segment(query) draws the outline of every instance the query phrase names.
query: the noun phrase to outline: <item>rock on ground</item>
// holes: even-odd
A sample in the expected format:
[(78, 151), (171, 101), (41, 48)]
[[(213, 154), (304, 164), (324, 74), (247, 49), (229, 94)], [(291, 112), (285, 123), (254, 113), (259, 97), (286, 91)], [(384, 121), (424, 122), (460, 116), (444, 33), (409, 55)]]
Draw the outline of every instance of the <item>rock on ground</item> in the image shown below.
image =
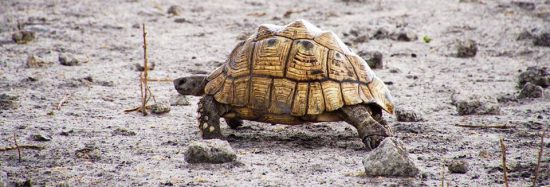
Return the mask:
[(539, 46), (550, 47), (550, 32), (546, 32), (538, 35), (533, 38), (533, 43), (535, 46)]
[(391, 34), (390, 35), (390, 39), (398, 41), (415, 41), (419, 38), (418, 37), (415, 32), (411, 31), (413, 30), (405, 29), (401, 29), (396, 31)]
[(19, 97), (17, 96), (13, 96), (6, 94), (0, 94), (0, 110), (4, 110), (17, 109), (19, 106)]
[(406, 109), (398, 108), (395, 110), (397, 121), (404, 122), (418, 122), (423, 120), (422, 115), (412, 110)]
[(191, 142), (188, 148), (185, 153), (185, 158), (186, 162), (191, 163), (222, 163), (234, 161), (237, 157), (235, 152), (228, 142), (223, 140), (215, 139), (205, 140), (195, 141)]
[(521, 90), (519, 95), (518, 98), (538, 98), (543, 97), (543, 93), (544, 91), (542, 87), (529, 82), (525, 84)]
[(166, 104), (162, 103), (159, 103), (151, 105), (151, 112), (155, 114), (164, 114), (170, 112), (171, 110), (170, 106)]
[(178, 94), (173, 96), (172, 96), (170, 100), (170, 105), (173, 106), (185, 106), (190, 105), (190, 103), (186, 97), (186, 96)]
[(87, 63), (89, 60), (86, 58), (81, 57), (77, 57), (71, 54), (60, 54), (58, 58), (58, 60), (61, 65), (68, 66), (75, 66), (83, 63)]
[(52, 139), (53, 138), (49, 135), (42, 133), (36, 133), (38, 134), (34, 134), (31, 136), (32, 140), (37, 141), (45, 142), (46, 141), (51, 141)]
[(463, 160), (453, 160), (448, 163), (448, 170), (452, 173), (458, 173), (462, 174), (467, 173), (469, 169), (469, 165), (467, 161)]
[(30, 42), (35, 39), (35, 33), (30, 31), (19, 31), (12, 34), (12, 39), (15, 43), (20, 44), (26, 44)]
[(371, 38), (376, 39), (384, 39), (388, 38), (390, 34), (389, 29), (385, 28), (386, 27), (382, 27), (380, 28), (379, 28), (373, 33)]
[(180, 6), (176, 5), (172, 5), (172, 7), (171, 5), (167, 11), (167, 13), (171, 15), (178, 16), (183, 14), (183, 8)]
[(38, 68), (45, 67), (51, 64), (50, 62), (45, 61), (45, 60), (38, 57), (34, 55), (29, 55), (27, 59), (27, 64), (25, 65), (29, 68)]
[(536, 85), (540, 86), (544, 88), (550, 86), (550, 74), (547, 67), (532, 66), (525, 69), (527, 70), (523, 72), (519, 75), (518, 80), (518, 88), (523, 88), (524, 85), (529, 82)]
[(417, 175), (419, 171), (415, 164), (409, 156), (407, 150), (403, 147), (403, 143), (399, 140), (393, 137), (389, 137), (382, 141), (379, 147), (375, 149), (368, 153), (363, 160), (363, 163), (365, 170), (366, 175), (371, 176), (384, 176), (409, 177), (413, 177)]
[(366, 61), (370, 68), (375, 69), (382, 69), (384, 66), (383, 59), (383, 55), (381, 52), (377, 51), (362, 51), (358, 52), (358, 55)]
[(92, 161), (96, 161), (101, 159), (102, 154), (99, 148), (94, 145), (87, 145), (83, 148), (75, 151), (75, 156), (78, 158)]
[(472, 115), (476, 114), (480, 115), (489, 114), (500, 114), (500, 106), (496, 98), (491, 96), (482, 95), (478, 95), (472, 94), (473, 95), (459, 94), (453, 94), (451, 97), (452, 102), (451, 103), (455, 105), (457, 109), (458, 115)]
[(477, 44), (474, 40), (468, 39), (469, 40), (462, 41), (458, 41), (457, 45), (456, 46), (456, 56), (460, 58), (467, 58), (474, 57), (477, 53), (478, 49)]

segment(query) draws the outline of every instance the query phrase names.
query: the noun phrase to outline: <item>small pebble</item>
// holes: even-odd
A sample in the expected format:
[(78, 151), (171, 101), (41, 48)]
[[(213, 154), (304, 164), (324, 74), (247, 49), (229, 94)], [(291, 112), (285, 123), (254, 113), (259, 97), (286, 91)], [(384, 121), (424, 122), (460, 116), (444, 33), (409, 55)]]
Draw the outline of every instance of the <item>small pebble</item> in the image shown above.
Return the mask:
[(378, 28), (374, 33), (372, 36), (373, 39), (385, 39), (389, 37), (389, 33), (388, 29), (384, 28)]
[(40, 68), (45, 67), (51, 64), (50, 62), (46, 62), (45, 60), (38, 57), (34, 55), (29, 55), (27, 59), (26, 66), (29, 68)]
[(99, 160), (101, 157), (101, 151), (95, 146), (91, 145), (87, 145), (83, 148), (75, 151), (75, 156), (78, 158), (95, 161)]
[(529, 82), (525, 84), (521, 90), (519, 96), (518, 94), (518, 98), (538, 98), (543, 97), (543, 93), (544, 91), (542, 87)]
[(114, 135), (129, 136), (135, 136), (136, 134), (136, 133), (127, 129), (123, 128), (118, 128), (114, 130), (113, 130), (112, 134)]
[(357, 53), (359, 54), (358, 55), (366, 61), (370, 68), (375, 69), (382, 69), (384, 68), (383, 57), (382, 53), (378, 51), (361, 51)]
[(12, 40), (18, 44), (26, 44), (30, 42), (35, 39), (35, 33), (31, 31), (19, 31), (12, 34)]
[(46, 141), (51, 141), (52, 137), (49, 135), (43, 134), (41, 133), (37, 133), (39, 134), (35, 134), (31, 136), (32, 140), (37, 141), (45, 142)]
[(167, 11), (168, 14), (171, 15), (178, 16), (183, 14), (183, 8), (180, 6), (176, 5), (172, 5), (172, 7), (171, 5)]
[(477, 47), (477, 43), (473, 40), (468, 40), (464, 41), (460, 41), (458, 42), (456, 47), (457, 52), (456, 56), (460, 58), (467, 58), (474, 57), (477, 53), (478, 49)]
[(87, 63), (88, 61), (88, 59), (86, 58), (78, 58), (71, 54), (59, 54), (58, 60), (61, 65), (68, 66), (75, 66), (83, 63)]
[(413, 110), (404, 109), (400, 108), (398, 108), (395, 110), (397, 122), (398, 121), (403, 122), (416, 122), (423, 121), (423, 119), (421, 115)]
[(535, 46), (539, 46), (550, 47), (550, 32), (545, 32), (535, 36), (533, 39), (533, 43)]
[(527, 68), (524, 72), (520, 73), (519, 77), (518, 78), (518, 88), (522, 89), (524, 85), (529, 82), (535, 85), (541, 86), (541, 87), (545, 88), (549, 86), (550, 86), (550, 72), (548, 71), (548, 67), (532, 66)]
[(531, 11), (535, 10), (536, 6), (533, 2), (519, 1), (513, 1), (512, 4), (522, 9), (526, 10)]
[(393, 40), (400, 41), (404, 41), (408, 42), (411, 41), (415, 41), (419, 38), (418, 37), (412, 30), (406, 29), (401, 29), (399, 30), (394, 32), (390, 34), (390, 38)]
[(158, 103), (156, 104), (151, 105), (151, 112), (155, 114), (164, 114), (170, 112), (170, 106), (165, 104)]
[(186, 96), (179, 94), (172, 96), (170, 100), (170, 105), (173, 106), (186, 106), (190, 105), (190, 103), (186, 97)]
[(463, 160), (452, 160), (448, 165), (448, 170), (452, 173), (458, 173), (463, 174), (467, 173), (469, 169), (469, 163)]
[(2, 93), (4, 94), (0, 94), (0, 110), (6, 110), (15, 109), (19, 108), (19, 97), (17, 96), (13, 96), (6, 94)]

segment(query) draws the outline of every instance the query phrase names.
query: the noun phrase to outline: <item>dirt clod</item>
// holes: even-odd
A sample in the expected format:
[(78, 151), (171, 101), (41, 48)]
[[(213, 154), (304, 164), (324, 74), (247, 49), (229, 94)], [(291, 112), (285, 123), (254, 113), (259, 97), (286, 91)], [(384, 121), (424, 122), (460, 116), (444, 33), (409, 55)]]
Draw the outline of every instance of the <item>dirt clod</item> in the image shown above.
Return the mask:
[(31, 135), (32, 140), (35, 141), (45, 142), (46, 141), (51, 141), (52, 139), (53, 138), (49, 135), (42, 133), (39, 133)]
[(19, 31), (12, 34), (12, 39), (15, 43), (20, 44), (26, 44), (30, 42), (35, 39), (35, 33), (31, 31)]
[(100, 160), (101, 156), (101, 151), (95, 146), (91, 145), (87, 145), (83, 148), (78, 150), (76, 150), (75, 155), (78, 159), (79, 158), (94, 161)]
[(525, 69), (527, 70), (523, 72), (519, 75), (518, 80), (518, 88), (523, 88), (524, 85), (529, 82), (535, 85), (541, 86), (541, 87), (545, 88), (549, 86), (550, 86), (550, 72), (548, 71), (548, 67), (532, 66)]
[(381, 27), (376, 30), (372, 36), (373, 39), (377, 39), (379, 40), (381, 39), (385, 39), (389, 37), (389, 33), (390, 33), (388, 29), (383, 27)]
[(185, 158), (186, 162), (191, 163), (220, 163), (231, 162), (235, 160), (237, 156), (235, 152), (228, 142), (223, 140), (215, 139), (205, 140), (195, 141), (190, 143), (188, 148), (185, 153)]
[(43, 59), (40, 58), (34, 55), (29, 55), (27, 59), (26, 66), (29, 68), (40, 68), (48, 66), (52, 64), (51, 62), (48, 62)]
[(170, 112), (170, 110), (171, 110), (169, 105), (161, 103), (158, 103), (151, 105), (151, 112), (155, 114), (164, 114)]
[(113, 130), (112, 134), (114, 135), (129, 136), (135, 136), (136, 134), (136, 132), (128, 130), (129, 129), (122, 128), (118, 128), (114, 130)]
[(474, 57), (477, 53), (478, 49), (477, 44), (474, 40), (468, 39), (469, 40), (462, 41), (458, 41), (456, 45), (456, 57), (463, 58), (467, 58)]
[(178, 16), (183, 14), (183, 8), (181, 6), (177, 5), (173, 5), (168, 8), (167, 13), (170, 15)]
[(543, 97), (543, 93), (544, 91), (542, 87), (529, 82), (525, 84), (521, 90), (519, 96), (518, 94), (518, 98), (538, 98)]
[(533, 43), (535, 46), (539, 46), (550, 47), (550, 32), (544, 32), (540, 34), (535, 36), (533, 39)]
[(500, 106), (496, 98), (492, 97), (492, 96), (472, 94), (453, 94), (451, 97), (451, 101), (456, 107), (459, 115), (471, 115), (476, 114), (480, 115), (487, 114), (500, 114)]
[(418, 38), (417, 34), (411, 30), (407, 29), (400, 29), (396, 31), (395, 31), (390, 34), (390, 39), (398, 41), (405, 41), (407, 42), (412, 41), (416, 41)]
[(467, 173), (469, 169), (469, 165), (467, 161), (463, 160), (453, 160), (448, 163), (448, 170), (452, 173), (458, 173), (462, 174)]
[(534, 37), (533, 33), (532, 32), (528, 30), (523, 30), (525, 31), (520, 32), (517, 37), (516, 40), (519, 40), (517, 41), (522, 40), (533, 39)]
[(403, 177), (412, 177), (416, 176), (419, 172), (419, 170), (409, 156), (407, 150), (403, 147), (403, 143), (399, 140), (395, 138), (391, 137), (382, 141), (379, 147), (373, 150), (366, 155), (363, 160), (363, 163), (365, 170), (366, 175), (371, 176), (383, 176), (390, 177), (388, 176)]
[(19, 97), (17, 96), (13, 96), (3, 93), (4, 94), (0, 94), (0, 110), (6, 110), (15, 109), (19, 108)]
[(362, 51), (358, 52), (358, 55), (366, 61), (370, 68), (375, 69), (383, 69), (384, 65), (383, 60), (383, 55), (381, 52), (377, 51)]
[(531, 11), (535, 10), (536, 7), (535, 3), (531, 2), (523, 1), (513, 1), (512, 4), (522, 9), (526, 10)]
[(77, 57), (71, 54), (61, 53), (63, 54), (59, 54), (58, 60), (61, 65), (68, 66), (74, 66), (79, 65), (83, 63), (87, 63), (89, 59), (81, 57)]
[(417, 112), (416, 112), (413, 110), (398, 108), (395, 111), (397, 121), (404, 122), (418, 122), (423, 120), (422, 115)]

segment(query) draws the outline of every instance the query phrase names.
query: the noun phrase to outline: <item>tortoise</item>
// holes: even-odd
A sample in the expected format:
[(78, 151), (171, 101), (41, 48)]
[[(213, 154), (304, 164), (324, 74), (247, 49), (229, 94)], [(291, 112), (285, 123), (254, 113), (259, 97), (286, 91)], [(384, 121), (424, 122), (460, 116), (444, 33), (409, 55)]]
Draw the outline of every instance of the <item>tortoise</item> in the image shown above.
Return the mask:
[(385, 137), (392, 136), (391, 128), (382, 117), (382, 110), (393, 114), (394, 106), (391, 95), (385, 84), (376, 76), (363, 59), (353, 52), (331, 31), (323, 31), (306, 20), (297, 20), (284, 26), (265, 24), (258, 27), (256, 33), (236, 45), (225, 62), (207, 76), (188, 76), (174, 80), (175, 89), (182, 95), (202, 96), (198, 104), (198, 124), (203, 139), (223, 138), (220, 128), (220, 118), (224, 118), (229, 127), (235, 129), (242, 125), (243, 120), (292, 125), (320, 122), (329, 122), (344, 121), (354, 126), (367, 149), (375, 149)]

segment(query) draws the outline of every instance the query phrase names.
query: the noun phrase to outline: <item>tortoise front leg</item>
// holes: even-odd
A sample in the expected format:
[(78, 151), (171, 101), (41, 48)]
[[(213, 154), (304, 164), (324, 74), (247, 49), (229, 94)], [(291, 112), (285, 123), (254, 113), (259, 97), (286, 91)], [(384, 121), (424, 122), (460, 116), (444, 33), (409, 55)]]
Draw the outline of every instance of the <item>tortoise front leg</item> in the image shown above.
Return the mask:
[(381, 124), (371, 116), (372, 110), (368, 106), (360, 105), (354, 105), (352, 106), (345, 106), (341, 109), (342, 113), (342, 118), (348, 123), (354, 126), (357, 130), (359, 136), (362, 140), (368, 150), (371, 150), (377, 147), (383, 139), (392, 135), (391, 129)]
[(221, 133), (220, 124), (220, 113), (219, 109), (221, 108), (220, 104), (211, 96), (205, 96), (201, 98), (198, 104), (198, 115), (199, 113), (198, 119), (199, 127), (203, 139), (224, 139)]

